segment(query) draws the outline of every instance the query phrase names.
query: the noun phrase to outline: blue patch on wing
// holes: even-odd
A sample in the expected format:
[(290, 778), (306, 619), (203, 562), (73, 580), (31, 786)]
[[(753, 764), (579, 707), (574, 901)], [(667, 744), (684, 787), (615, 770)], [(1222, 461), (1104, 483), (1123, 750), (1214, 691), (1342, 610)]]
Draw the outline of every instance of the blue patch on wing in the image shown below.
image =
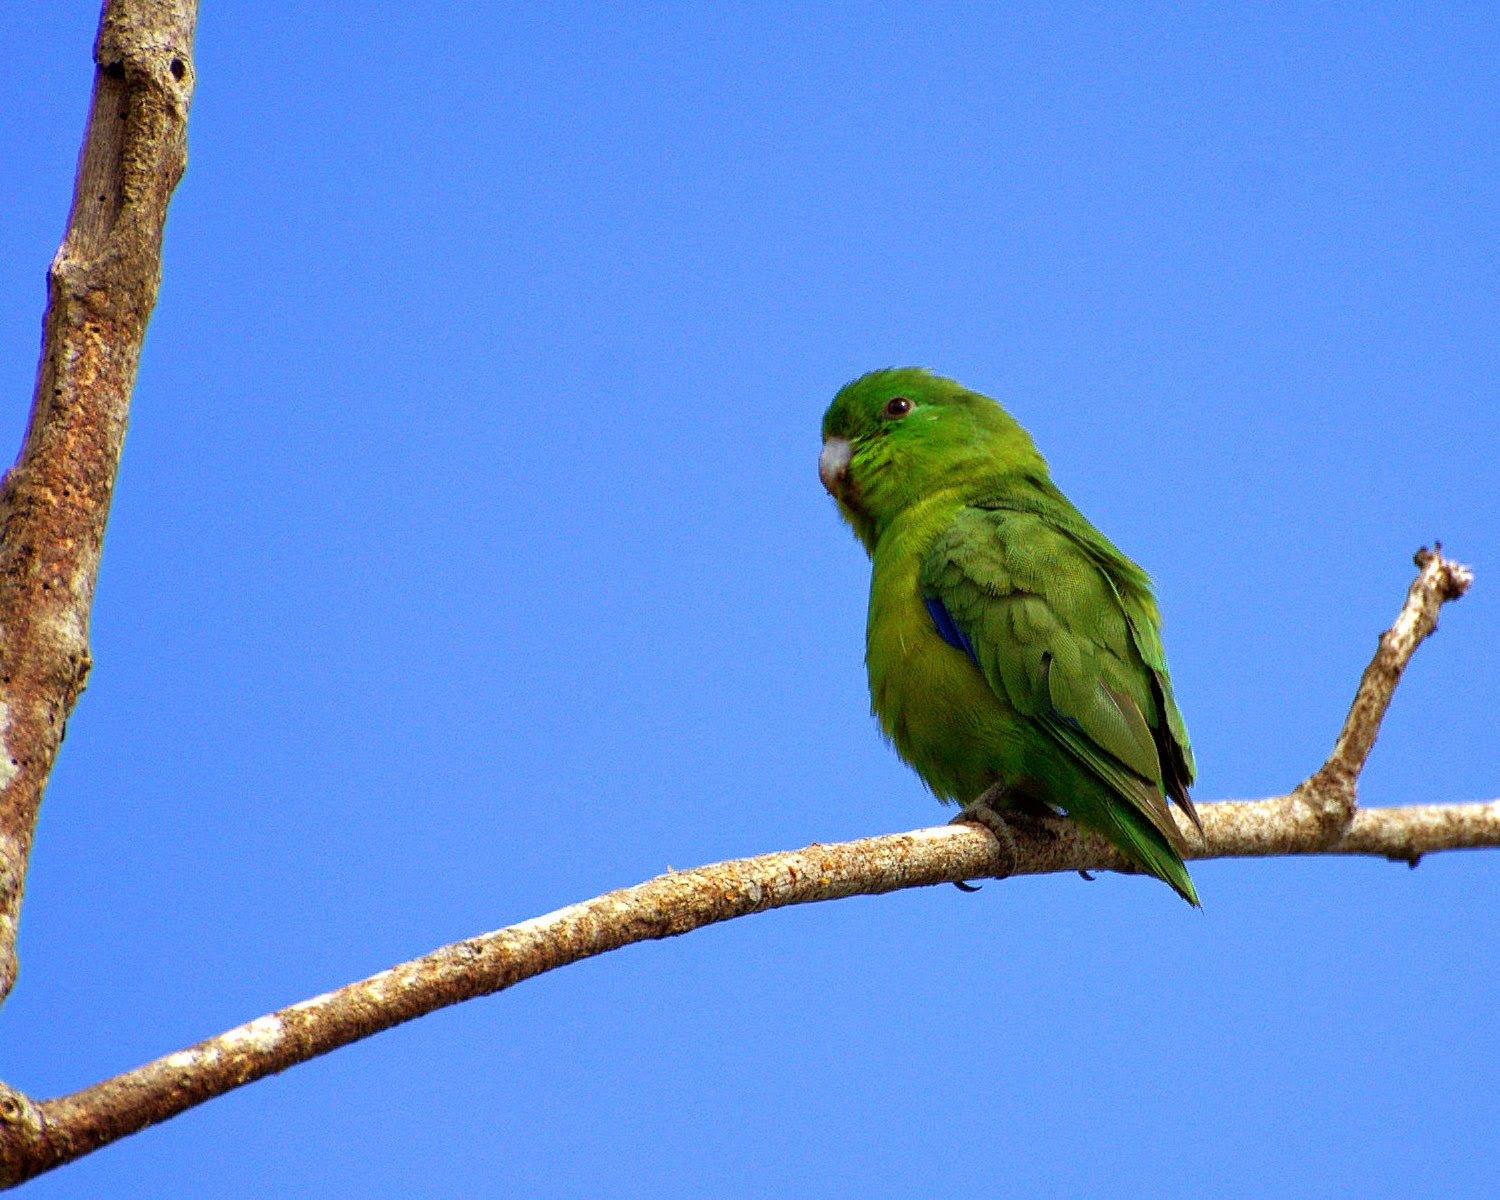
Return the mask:
[(935, 596), (925, 596), (924, 601), (938, 635), (950, 645), (966, 654), (976, 667), (980, 665), (971, 642), (968, 638), (958, 627), (941, 600)]

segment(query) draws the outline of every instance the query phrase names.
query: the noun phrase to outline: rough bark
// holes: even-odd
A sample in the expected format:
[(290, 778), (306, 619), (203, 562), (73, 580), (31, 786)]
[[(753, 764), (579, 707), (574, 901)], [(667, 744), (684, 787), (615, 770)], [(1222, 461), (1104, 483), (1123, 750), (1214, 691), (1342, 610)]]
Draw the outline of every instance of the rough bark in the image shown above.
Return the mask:
[[(1008, 846), (975, 825), (951, 825), (735, 860), (661, 876), (486, 935), (458, 942), (359, 982), (291, 1006), (68, 1096), (37, 1102), (0, 1084), (0, 1185), (11, 1186), (237, 1087), (440, 1008), (496, 992), (540, 973), (635, 942), (679, 935), (695, 928), (772, 908), (984, 877), (1105, 869), (1129, 869), (1117, 851), (1064, 819), (1015, 821)], [(1377, 855), (1414, 865), (1425, 854), (1441, 850), (1500, 846), (1500, 802), (1357, 810), (1353, 788), (1400, 675), (1416, 646), (1435, 629), (1439, 605), (1461, 595), (1470, 581), (1465, 569), (1426, 549), (1416, 557), (1421, 570), (1393, 627), (1381, 637), (1329, 762), (1289, 795), (1268, 800), (1199, 805), (1204, 829), (1188, 858), (1331, 853)]]
[(16, 939), (27, 865), (41, 798), (72, 711), (92, 666), (87, 636), (95, 582), (142, 341), (159, 286), (162, 234), (170, 196), (185, 167), (187, 113), (194, 80), (191, 56), (196, 10), (192, 0), (113, 0), (104, 7), (95, 48), (95, 84), (67, 231), (50, 269), (40, 360), (28, 428), (19, 457), (0, 485), (0, 1002), (11, 991), (17, 974)]

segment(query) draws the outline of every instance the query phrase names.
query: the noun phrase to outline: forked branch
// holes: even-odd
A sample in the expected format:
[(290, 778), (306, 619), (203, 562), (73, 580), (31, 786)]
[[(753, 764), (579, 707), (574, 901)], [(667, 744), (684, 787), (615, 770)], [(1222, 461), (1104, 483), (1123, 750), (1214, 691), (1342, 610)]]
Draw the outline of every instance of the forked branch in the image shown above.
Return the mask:
[[(359, 982), (283, 1009), (69, 1096), (37, 1103), (12, 1090), (0, 1091), (0, 1183), (12, 1185), (242, 1085), (443, 1007), (499, 991), (530, 977), (634, 942), (675, 936), (699, 927), (773, 908), (983, 877), (1127, 867), (1114, 849), (1064, 819), (1017, 825), (1015, 862), (1004, 862), (994, 835), (971, 825), (951, 825), (735, 860), (668, 874), (481, 936), (453, 944)], [(1469, 571), (1425, 549), (1417, 558), (1422, 569), (1394, 626), (1383, 636), (1329, 762), (1289, 795), (1268, 800), (1199, 805), (1205, 836), (1189, 858), (1331, 853), (1375, 855), (1409, 863), (1438, 850), (1500, 846), (1500, 802), (1356, 810), (1353, 787), (1411, 651), (1434, 629), (1439, 605), (1464, 593)], [(1336, 799), (1340, 816), (1330, 819), (1326, 810)]]
[(1308, 807), (1331, 839), (1352, 821), (1357, 803), (1357, 780), (1377, 737), (1387, 707), (1404, 670), (1417, 646), (1436, 629), (1441, 605), (1464, 595), (1473, 580), (1469, 568), (1442, 558), (1440, 542), (1433, 549), (1421, 548), (1413, 558), (1419, 570), (1396, 621), (1381, 635), (1376, 654), (1365, 669), (1348, 714), (1330, 756), (1322, 767), (1292, 793), (1294, 800)]

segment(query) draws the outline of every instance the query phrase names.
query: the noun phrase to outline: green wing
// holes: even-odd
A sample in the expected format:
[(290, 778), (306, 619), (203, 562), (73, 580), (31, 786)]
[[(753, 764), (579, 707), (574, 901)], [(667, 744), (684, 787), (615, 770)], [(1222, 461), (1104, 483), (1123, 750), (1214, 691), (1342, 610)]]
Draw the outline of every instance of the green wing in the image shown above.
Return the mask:
[[(975, 660), (992, 688), (1043, 738), (1120, 803), (1101, 813), (1074, 812), (1172, 883), (1187, 876), (1180, 862), (1181, 834), (1166, 805), (1171, 796), (1197, 825), (1198, 817), (1186, 790), (1195, 775), (1186, 730), (1172, 693), (1159, 633), (1159, 617), (1146, 574), (1117, 550), (1045, 481), (1031, 481), (1032, 495), (986, 498), (962, 510), (926, 553), (920, 577), (924, 594), (939, 600), (972, 646)], [(1073, 780), (1055, 779), (1061, 805), (1068, 807)]]

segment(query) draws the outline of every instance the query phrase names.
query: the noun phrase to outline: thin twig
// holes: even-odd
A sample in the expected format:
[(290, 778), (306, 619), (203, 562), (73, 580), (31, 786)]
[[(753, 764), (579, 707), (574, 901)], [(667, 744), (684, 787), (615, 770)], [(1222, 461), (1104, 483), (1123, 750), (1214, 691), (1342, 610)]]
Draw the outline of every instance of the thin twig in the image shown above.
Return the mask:
[(1473, 580), (1469, 568), (1443, 558), (1439, 542), (1433, 549), (1421, 548), (1413, 558), (1419, 570), (1396, 621), (1380, 637), (1376, 653), (1362, 675), (1356, 694), (1331, 754), (1323, 766), (1293, 792), (1292, 801), (1305, 806), (1331, 841), (1350, 823), (1357, 808), (1357, 779), (1375, 742), (1389, 702), (1416, 647), (1436, 629), (1441, 605), (1464, 595)]
[[(532, 976), (636, 942), (675, 936), (700, 927), (772, 908), (985, 877), (1129, 867), (1114, 848), (1066, 820), (1029, 820), (1015, 824), (1013, 856), (989, 832), (970, 825), (951, 825), (735, 860), (664, 875), (483, 936), (458, 942), (364, 980), (270, 1014), (71, 1095), (38, 1103), (0, 1084), (0, 1185), (13, 1185), (252, 1081), (443, 1007), (506, 989)], [(1310, 780), (1288, 795), (1264, 801), (1201, 804), (1204, 835), (1188, 854), (1191, 859), (1323, 853), (1374, 855), (1415, 864), (1422, 855), (1442, 850), (1500, 846), (1500, 802), (1373, 809), (1354, 812), (1331, 836), (1312, 806), (1322, 795)], [(1434, 629), (1437, 605), (1463, 594), (1468, 571), (1424, 550), (1418, 579), (1362, 681), (1333, 758), (1359, 771), (1403, 666), (1416, 645)]]

